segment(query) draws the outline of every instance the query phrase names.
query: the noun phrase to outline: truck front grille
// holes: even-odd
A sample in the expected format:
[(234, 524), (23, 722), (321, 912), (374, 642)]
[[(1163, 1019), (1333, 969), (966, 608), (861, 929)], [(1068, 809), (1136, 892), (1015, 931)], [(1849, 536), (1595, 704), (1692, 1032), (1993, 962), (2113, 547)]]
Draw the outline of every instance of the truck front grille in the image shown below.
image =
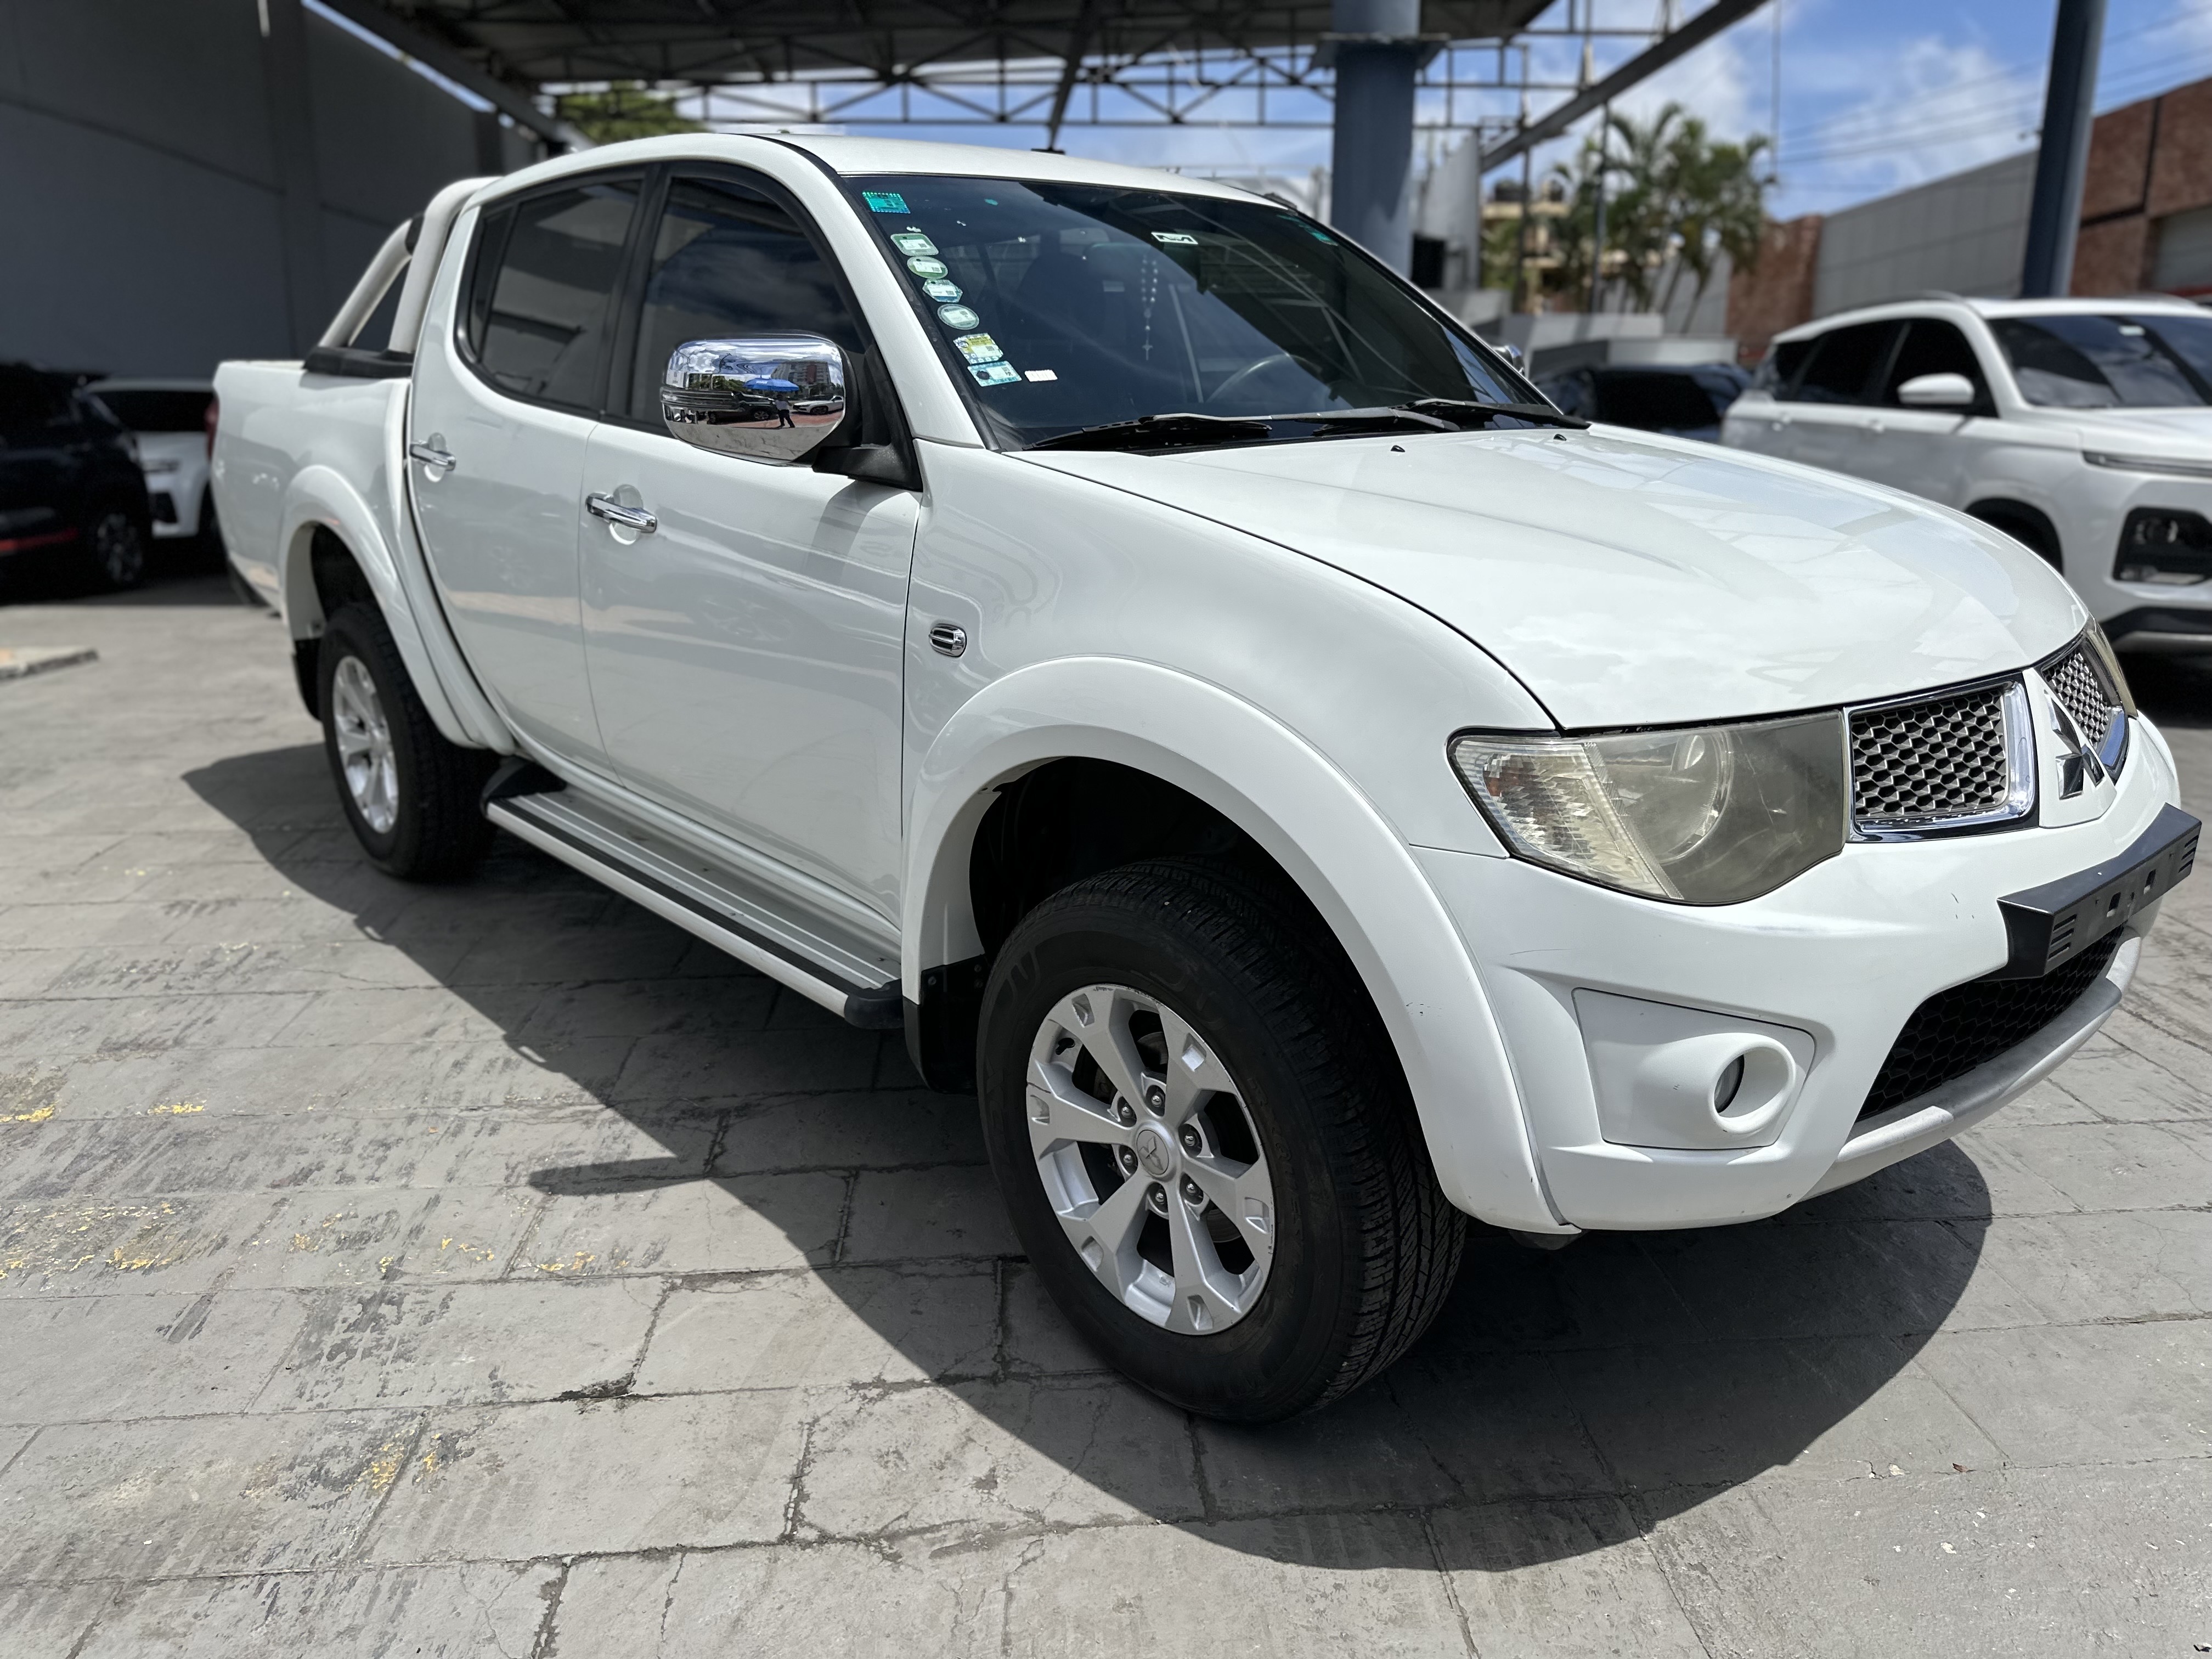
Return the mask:
[(1854, 817), (1862, 823), (1887, 823), (1936, 821), (2000, 812), (2013, 791), (2005, 708), (2008, 682), (1936, 696), (1851, 711), (1850, 727)]
[(1957, 1079), (2031, 1037), (2059, 1017), (2106, 970), (2120, 942), (2117, 934), (2092, 945), (2055, 970), (2034, 979), (1978, 979), (1941, 992), (1924, 1001), (1908, 1019), (1872, 1086), (1858, 1116), (1863, 1121)]

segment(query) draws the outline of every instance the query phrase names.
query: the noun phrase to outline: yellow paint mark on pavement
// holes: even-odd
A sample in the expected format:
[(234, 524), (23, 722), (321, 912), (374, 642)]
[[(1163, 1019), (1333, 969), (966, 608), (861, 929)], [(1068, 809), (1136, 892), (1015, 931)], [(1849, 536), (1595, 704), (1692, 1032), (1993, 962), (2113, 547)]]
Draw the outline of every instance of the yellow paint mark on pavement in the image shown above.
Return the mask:
[(203, 1103), (178, 1102), (158, 1105), (149, 1109), (148, 1115), (180, 1115), (203, 1113), (206, 1108)]

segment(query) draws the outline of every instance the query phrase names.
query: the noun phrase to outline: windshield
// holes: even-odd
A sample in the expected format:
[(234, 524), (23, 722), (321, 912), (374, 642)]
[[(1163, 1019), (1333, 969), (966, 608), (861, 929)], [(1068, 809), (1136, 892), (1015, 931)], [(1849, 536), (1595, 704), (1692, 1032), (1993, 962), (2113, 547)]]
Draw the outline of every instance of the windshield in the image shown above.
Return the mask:
[(1991, 319), (2024, 398), (2038, 405), (2078, 408), (2202, 406), (2212, 403), (2212, 316), (2054, 313)]
[(1431, 398), (1494, 404), (1532, 401), (1532, 392), (1489, 352), (1425, 307), (1412, 291), (1316, 222), (1272, 204), (1144, 190), (960, 177), (901, 175), (853, 180), (895, 264), (934, 323), (946, 362), (1003, 441), (1024, 446), (1083, 429), (1170, 413), (1238, 417), (1385, 407)]

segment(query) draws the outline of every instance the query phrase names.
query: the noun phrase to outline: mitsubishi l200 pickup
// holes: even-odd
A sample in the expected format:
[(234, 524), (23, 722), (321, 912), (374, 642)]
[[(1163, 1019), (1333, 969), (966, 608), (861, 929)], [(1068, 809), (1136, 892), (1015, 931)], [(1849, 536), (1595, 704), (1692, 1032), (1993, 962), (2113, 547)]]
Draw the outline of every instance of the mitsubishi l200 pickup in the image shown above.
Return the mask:
[[(898, 1028), (928, 1085), (977, 1094), (991, 1161), (1021, 1244), (1068, 1319), (1127, 1375), (1194, 1412), (1261, 1422), (1315, 1408), (1377, 1373), (1424, 1331), (1450, 1285), (1468, 1217), (1547, 1243), (1589, 1230), (1690, 1228), (1768, 1216), (1956, 1135), (2050, 1073), (2112, 1012), (2197, 842), (2167, 749), (2062, 574), (1995, 527), (1874, 483), (1564, 415), (1481, 341), (1326, 224), (1232, 186), (1045, 154), (869, 140), (696, 135), (621, 143), (447, 188), (389, 240), (307, 360), (223, 366), (214, 486), (236, 573), (280, 609), (344, 811), (368, 860), (401, 878), (459, 877), (499, 830), (524, 839), (861, 1027)], [(358, 337), (394, 290), (387, 339)]]

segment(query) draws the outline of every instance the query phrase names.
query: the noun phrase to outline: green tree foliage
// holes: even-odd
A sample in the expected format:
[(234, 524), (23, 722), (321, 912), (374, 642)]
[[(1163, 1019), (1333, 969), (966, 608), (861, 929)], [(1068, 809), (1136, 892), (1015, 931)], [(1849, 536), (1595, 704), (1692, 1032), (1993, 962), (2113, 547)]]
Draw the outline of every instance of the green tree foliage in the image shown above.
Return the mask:
[(595, 143), (605, 143), (621, 140), (703, 131), (700, 123), (677, 113), (674, 97), (649, 92), (640, 82), (618, 82), (602, 91), (562, 94), (556, 98), (556, 118), (567, 121)]
[[(1674, 301), (1686, 274), (1692, 281), (1692, 306), (1703, 297), (1724, 252), (1736, 270), (1750, 270), (1759, 258), (1765, 215), (1760, 160), (1771, 148), (1765, 135), (1752, 135), (1741, 143), (1712, 141), (1703, 122), (1670, 101), (1646, 122), (1617, 112), (1569, 163), (1553, 169), (1569, 205), (1554, 227), (1556, 266), (1547, 273), (1547, 288), (1575, 305), (1585, 301), (1594, 259), (1602, 259), (1606, 279), (1620, 282), (1637, 310), (1663, 309)], [(1604, 250), (1595, 246), (1596, 204), (1601, 179), (1605, 191)]]

